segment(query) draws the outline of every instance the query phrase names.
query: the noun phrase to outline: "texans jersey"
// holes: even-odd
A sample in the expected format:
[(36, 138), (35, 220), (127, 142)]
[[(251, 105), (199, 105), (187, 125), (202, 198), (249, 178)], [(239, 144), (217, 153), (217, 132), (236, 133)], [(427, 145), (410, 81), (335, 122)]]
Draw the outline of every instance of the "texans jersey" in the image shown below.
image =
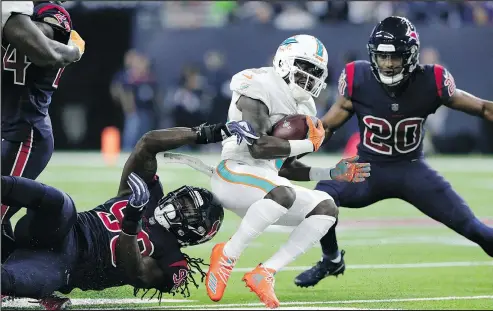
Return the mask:
[(455, 83), (453, 77), (446, 69), (439, 65), (423, 65), (418, 67), (408, 80), (406, 85), (399, 94), (393, 94), (384, 87), (374, 76), (369, 61), (356, 61), (346, 65), (339, 79), (339, 93), (352, 102), (353, 110), (359, 120), (360, 142), (358, 146), (358, 153), (362, 159), (369, 161), (385, 161), (410, 160), (423, 157), (422, 144), (424, 133), (423, 125), (429, 115), (434, 113), (443, 104), (447, 103), (455, 92)]
[[(113, 198), (90, 211), (78, 213), (76, 229), (79, 238), (78, 244), (80, 260), (69, 279), (68, 287), (60, 291), (68, 294), (73, 288), (79, 288), (83, 290), (100, 290), (111, 287), (125, 285), (132, 285), (130, 281), (116, 265), (116, 245), (121, 229), (120, 225), (123, 218), (123, 213), (128, 201), (129, 195)], [(154, 181), (148, 184), (150, 196), (143, 219), (142, 229), (137, 238), (142, 256), (150, 256), (156, 260), (166, 276), (165, 281), (156, 289), (169, 293), (173, 288), (178, 287), (185, 281), (188, 271), (186, 260), (180, 249), (180, 245), (174, 235), (153, 220), (154, 210), (160, 200), (164, 195), (162, 186), (157, 175)]]
[[(54, 92), (57, 88), (63, 68), (40, 67), (33, 64), (26, 56), (3, 38), (2, 46), (2, 138), (14, 141), (23, 141), (29, 138), (32, 126), (44, 137), (52, 134), (51, 121), (48, 114), (48, 109)], [(32, 20), (45, 23), (52, 27), (55, 35), (54, 39), (64, 44), (68, 42), (72, 25), (68, 12), (61, 6), (51, 3), (43, 3), (35, 6)]]

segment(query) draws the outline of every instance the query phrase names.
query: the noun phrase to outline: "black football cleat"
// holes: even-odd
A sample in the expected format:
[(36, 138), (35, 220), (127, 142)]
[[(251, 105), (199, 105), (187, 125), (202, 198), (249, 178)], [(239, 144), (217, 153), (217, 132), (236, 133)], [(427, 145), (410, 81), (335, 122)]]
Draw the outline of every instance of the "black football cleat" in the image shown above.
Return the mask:
[(306, 287), (315, 286), (320, 281), (324, 278), (331, 275), (336, 277), (340, 274), (344, 274), (345, 268), (344, 256), (345, 252), (343, 249), (341, 252), (341, 261), (338, 263), (334, 263), (327, 259), (322, 259), (316, 263), (316, 265), (309, 269), (303, 272), (296, 277), (294, 281), (295, 285), (302, 287)]

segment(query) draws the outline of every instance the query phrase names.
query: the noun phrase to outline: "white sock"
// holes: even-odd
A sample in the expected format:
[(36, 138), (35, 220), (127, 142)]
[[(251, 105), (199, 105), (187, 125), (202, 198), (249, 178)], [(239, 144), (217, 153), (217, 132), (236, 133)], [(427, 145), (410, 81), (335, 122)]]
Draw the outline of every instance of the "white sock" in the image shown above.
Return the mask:
[(293, 261), (300, 255), (304, 253), (308, 250), (322, 238), (334, 224), (336, 220), (335, 217), (324, 215), (312, 215), (301, 222), (291, 233), (287, 242), (269, 259), (263, 264), (264, 267), (276, 270), (276, 272), (286, 266)]
[(246, 247), (256, 238), (269, 226), (276, 222), (282, 216), (287, 213), (287, 209), (281, 205), (270, 199), (261, 199), (250, 206), (246, 214), (243, 218), (238, 229), (228, 242), (226, 243), (223, 251), (226, 256), (238, 258)]

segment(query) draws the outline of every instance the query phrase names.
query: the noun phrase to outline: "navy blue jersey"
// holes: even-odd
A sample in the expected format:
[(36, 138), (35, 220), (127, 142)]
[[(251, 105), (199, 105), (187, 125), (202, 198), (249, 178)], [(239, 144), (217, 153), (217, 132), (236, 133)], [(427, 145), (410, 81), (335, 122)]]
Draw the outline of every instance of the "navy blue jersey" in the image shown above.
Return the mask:
[[(79, 236), (79, 246), (80, 260), (69, 281), (69, 289), (63, 289), (65, 293), (74, 288), (79, 288), (83, 290), (101, 290), (106, 288), (128, 284), (132, 285), (123, 272), (116, 267), (116, 243), (121, 230), (120, 225), (129, 196), (114, 197), (90, 211), (78, 213), (76, 228)], [(153, 214), (158, 202), (164, 195), (161, 183), (156, 175), (155, 180), (147, 185), (151, 195), (143, 219), (143, 228), (137, 237), (142, 256), (150, 256), (158, 261), (159, 266), (164, 272), (166, 277), (162, 285), (158, 289), (164, 292), (168, 292), (179, 286), (185, 281), (188, 271), (187, 261), (180, 249), (180, 245), (174, 235), (161, 226), (153, 221)]]
[[(23, 141), (29, 138), (33, 126), (44, 137), (51, 135), (52, 131), (51, 121), (49, 117), (48, 110), (54, 92), (57, 88), (63, 69), (36, 66), (20, 51), (11, 45), (7, 40), (2, 39), (2, 138), (15, 141)], [(34, 7), (34, 13), (32, 17), (33, 21), (46, 23), (54, 29), (54, 39), (62, 43), (68, 43), (72, 26), (69, 14), (64, 8), (56, 4), (48, 3), (42, 3)]]
[(358, 147), (358, 153), (362, 159), (374, 161), (391, 161), (421, 158), (423, 156), (422, 147), (424, 132), (423, 125), (427, 117), (435, 112), (440, 106), (448, 101), (455, 91), (455, 83), (453, 77), (446, 69), (439, 65), (423, 65), (418, 67), (400, 93), (395, 95), (391, 93), (382, 86), (373, 75), (370, 63), (366, 61), (356, 61), (346, 65), (339, 79), (339, 93), (352, 102), (354, 112), (358, 118), (360, 134), (360, 143)]

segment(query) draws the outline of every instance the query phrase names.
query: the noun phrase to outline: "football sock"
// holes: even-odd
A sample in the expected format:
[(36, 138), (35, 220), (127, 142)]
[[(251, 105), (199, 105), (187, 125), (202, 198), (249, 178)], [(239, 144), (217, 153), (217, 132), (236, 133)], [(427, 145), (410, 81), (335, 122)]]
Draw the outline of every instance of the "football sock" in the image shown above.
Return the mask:
[(300, 255), (304, 253), (308, 250), (322, 238), (336, 221), (335, 217), (324, 215), (312, 215), (301, 222), (291, 233), (287, 242), (269, 259), (262, 266), (278, 271), (296, 259)]
[(287, 213), (287, 209), (271, 199), (262, 199), (252, 204), (243, 218), (238, 229), (228, 242), (226, 243), (223, 251), (226, 256), (238, 258), (246, 247), (256, 238), (269, 226), (276, 222), (282, 216)]

